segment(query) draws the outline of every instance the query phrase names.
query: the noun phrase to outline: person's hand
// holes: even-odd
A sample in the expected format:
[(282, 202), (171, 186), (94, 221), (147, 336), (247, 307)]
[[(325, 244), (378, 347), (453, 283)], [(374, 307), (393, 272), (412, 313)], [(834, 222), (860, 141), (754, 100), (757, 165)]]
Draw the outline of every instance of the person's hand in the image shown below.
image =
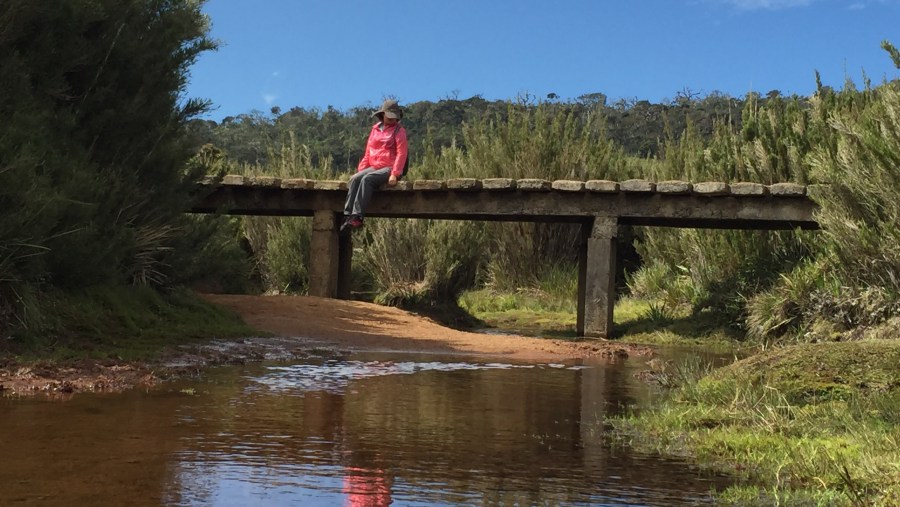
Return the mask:
[(397, 177), (395, 175), (391, 174), (390, 176), (387, 184), (392, 187), (396, 185), (398, 181)]

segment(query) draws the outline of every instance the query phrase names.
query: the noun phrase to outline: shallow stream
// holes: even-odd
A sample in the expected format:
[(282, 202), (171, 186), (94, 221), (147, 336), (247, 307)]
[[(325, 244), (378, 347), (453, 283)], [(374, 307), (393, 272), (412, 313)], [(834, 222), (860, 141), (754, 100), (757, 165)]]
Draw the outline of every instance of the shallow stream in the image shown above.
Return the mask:
[(255, 505), (339, 506), (344, 505), (635, 505), (654, 506), (710, 504), (709, 490), (729, 484), (727, 479), (703, 474), (683, 463), (611, 445), (604, 430), (604, 417), (653, 402), (654, 390), (633, 376), (646, 367), (642, 359), (560, 364), (514, 364), (461, 356), (394, 355), (362, 354), (298, 364), (271, 363), (210, 369), (198, 377), (165, 384), (155, 389), (103, 395), (79, 394), (66, 401), (0, 398), (0, 505), (250, 506)]

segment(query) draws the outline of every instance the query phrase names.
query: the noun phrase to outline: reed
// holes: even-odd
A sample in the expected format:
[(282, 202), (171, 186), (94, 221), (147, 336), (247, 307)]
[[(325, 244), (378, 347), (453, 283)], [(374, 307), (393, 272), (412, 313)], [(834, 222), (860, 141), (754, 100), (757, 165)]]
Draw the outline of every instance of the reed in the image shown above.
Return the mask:
[(822, 226), (829, 266), (836, 270), (843, 281), (857, 290), (870, 286), (882, 287), (894, 294), (900, 293), (900, 249), (896, 248), (900, 241), (900, 202), (897, 198), (900, 185), (900, 85), (892, 83), (878, 88), (873, 100), (860, 109), (841, 111), (832, 116), (830, 124), (840, 136), (836, 151), (818, 150), (813, 159), (813, 164), (820, 178), (830, 184), (819, 192), (817, 199), (821, 206), (817, 218)]

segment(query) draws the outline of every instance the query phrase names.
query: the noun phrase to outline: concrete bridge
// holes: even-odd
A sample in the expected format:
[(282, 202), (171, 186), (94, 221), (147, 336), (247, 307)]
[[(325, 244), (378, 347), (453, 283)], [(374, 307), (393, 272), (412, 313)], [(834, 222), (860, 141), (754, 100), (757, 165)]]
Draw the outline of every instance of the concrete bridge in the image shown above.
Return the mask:
[[(582, 237), (579, 264), (577, 330), (579, 336), (607, 337), (611, 334), (615, 299), (616, 240), (618, 225), (737, 229), (817, 229), (814, 218), (815, 204), (808, 196), (807, 186), (790, 183), (772, 184), (742, 183), (627, 180), (620, 182), (601, 180), (583, 181), (493, 178), (489, 179), (466, 179), (401, 181), (396, 187), (384, 189), (375, 195), (367, 211), (368, 217), (388, 217), (471, 220), (581, 223)], [(350, 294), (350, 272), (352, 257), (352, 238), (338, 234), (346, 191), (346, 182), (231, 175), (219, 180), (207, 179), (198, 191), (191, 212), (275, 216), (313, 216), (309, 290), (311, 295), (347, 299)]]

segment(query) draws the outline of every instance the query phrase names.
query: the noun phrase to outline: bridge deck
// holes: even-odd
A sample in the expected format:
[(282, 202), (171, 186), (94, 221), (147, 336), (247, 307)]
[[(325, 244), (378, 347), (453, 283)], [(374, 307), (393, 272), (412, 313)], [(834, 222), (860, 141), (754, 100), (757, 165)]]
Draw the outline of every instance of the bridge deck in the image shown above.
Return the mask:
[[(696, 183), (673, 181), (655, 183), (642, 180), (618, 182), (596, 180), (587, 182), (573, 181), (515, 180), (498, 178), (485, 180), (461, 179), (443, 181), (423, 180), (404, 182), (393, 188), (385, 188), (374, 197), (367, 212), (367, 216), (514, 221), (585, 222), (599, 216), (616, 217), (621, 224), (684, 227), (706, 227), (748, 229), (817, 229), (813, 214), (817, 206), (807, 197), (807, 186), (787, 183), (771, 185), (714, 182)], [(227, 176), (220, 182), (208, 182), (202, 188), (191, 211), (197, 213), (291, 216), (311, 216), (321, 209), (341, 213), (346, 195), (346, 182), (258, 177)]]
[[(635, 225), (745, 229), (814, 229), (818, 227), (814, 217), (816, 205), (808, 196), (809, 187), (788, 183), (773, 184), (665, 181), (657, 183), (643, 180), (613, 181), (555, 181), (495, 178), (482, 180), (470, 179), (404, 181), (394, 188), (385, 188), (376, 194), (369, 206), (366, 216), (478, 220), (568, 222), (581, 223), (582, 238), (579, 266), (577, 333), (582, 336), (610, 336), (612, 329), (612, 312), (615, 300), (616, 238), (619, 225)], [(220, 181), (206, 181), (197, 190), (191, 212), (246, 215), (313, 216), (313, 232), (311, 241), (310, 294), (326, 297), (348, 298), (353, 238), (338, 234), (346, 192), (346, 182), (260, 177), (227, 176)]]

